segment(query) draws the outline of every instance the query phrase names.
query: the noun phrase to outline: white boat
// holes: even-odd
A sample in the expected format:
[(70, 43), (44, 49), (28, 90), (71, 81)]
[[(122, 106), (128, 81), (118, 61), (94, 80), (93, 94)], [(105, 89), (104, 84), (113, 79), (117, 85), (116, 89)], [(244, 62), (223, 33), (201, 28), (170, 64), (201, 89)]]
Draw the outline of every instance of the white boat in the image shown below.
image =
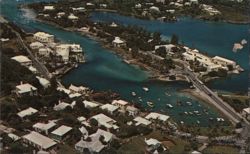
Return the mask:
[(184, 122), (182, 121), (179, 123), (184, 124)]
[(199, 114), (199, 111), (194, 111), (195, 114)]
[(167, 96), (171, 96), (172, 95), (167, 92), (165, 92), (166, 97)]
[(193, 115), (193, 112), (189, 112), (190, 115)]
[(154, 103), (153, 102), (149, 102), (148, 100), (147, 105), (150, 107), (154, 107)]
[(200, 122), (201, 121), (197, 120), (197, 124), (200, 124)]
[(224, 119), (222, 118), (217, 118), (217, 121), (220, 122), (224, 122)]
[(184, 114), (188, 115), (188, 112), (184, 112)]
[(143, 90), (147, 92), (149, 91), (149, 88), (145, 87), (143, 87)]
[(174, 107), (170, 104), (166, 104), (166, 105), (168, 108), (172, 108)]
[(192, 106), (192, 103), (190, 102), (185, 102), (190, 106)]
[(134, 92), (132, 92), (132, 96), (136, 96), (136, 93)]

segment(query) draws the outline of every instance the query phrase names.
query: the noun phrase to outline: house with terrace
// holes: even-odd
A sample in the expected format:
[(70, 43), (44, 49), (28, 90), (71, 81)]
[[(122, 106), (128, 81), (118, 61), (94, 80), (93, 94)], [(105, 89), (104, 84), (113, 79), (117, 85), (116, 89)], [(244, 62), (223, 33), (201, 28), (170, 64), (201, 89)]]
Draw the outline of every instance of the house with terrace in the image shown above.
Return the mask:
[(37, 92), (38, 89), (32, 85), (28, 83), (24, 84), (21, 82), (20, 85), (17, 85), (15, 90), (14, 90), (17, 96), (21, 97), (24, 96), (34, 96), (38, 94), (38, 90)]
[(101, 113), (97, 115), (91, 117), (90, 119), (94, 119), (98, 122), (98, 126), (103, 126), (109, 130), (110, 129), (117, 130), (120, 128), (117, 126), (117, 122), (113, 119)]

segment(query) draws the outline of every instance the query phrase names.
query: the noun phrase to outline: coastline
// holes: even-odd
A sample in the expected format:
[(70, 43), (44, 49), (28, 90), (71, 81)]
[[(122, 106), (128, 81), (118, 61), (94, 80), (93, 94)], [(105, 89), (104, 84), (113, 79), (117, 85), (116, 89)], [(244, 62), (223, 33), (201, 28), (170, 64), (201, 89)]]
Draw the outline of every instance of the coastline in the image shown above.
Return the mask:
[[(52, 22), (43, 20), (36, 18), (34, 19), (37, 21), (42, 22), (56, 27), (57, 28), (67, 31), (72, 32), (76, 32), (81, 35), (84, 36), (88, 37), (100, 43), (102, 47), (119, 56), (122, 58), (123, 62), (133, 66), (138, 67), (149, 74), (149, 80), (157, 80), (161, 81), (170, 82), (181, 81), (188, 82), (188, 80), (183, 76), (177, 76), (176, 74), (176, 78), (175, 80), (171, 80), (162, 74), (161, 75), (160, 71), (155, 69), (148, 65), (141, 62), (134, 58), (129, 54), (127, 54), (125, 50), (121, 48), (115, 48), (110, 46), (102, 39), (96, 36), (95, 33), (79, 31), (75, 28), (65, 28), (59, 25)], [(70, 72), (70, 70), (65, 73), (59, 76), (62, 77), (68, 73)], [(25, 8), (31, 10), (33, 10), (29, 8)], [(72, 67), (71, 70), (75, 68), (73, 67)]]

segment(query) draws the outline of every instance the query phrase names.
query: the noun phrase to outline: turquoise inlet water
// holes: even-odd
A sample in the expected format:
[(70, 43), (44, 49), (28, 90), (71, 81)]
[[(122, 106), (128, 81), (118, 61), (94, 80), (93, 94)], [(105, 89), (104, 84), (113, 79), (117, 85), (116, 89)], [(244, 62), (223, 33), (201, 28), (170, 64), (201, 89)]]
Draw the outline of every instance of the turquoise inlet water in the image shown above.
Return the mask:
[(229, 77), (225, 79), (213, 81), (209, 85), (210, 88), (227, 91), (234, 92), (246, 92), (248, 87), (247, 83), (248, 81), (248, 75), (249, 67), (248, 63), (249, 55), (249, 44), (242, 50), (236, 53), (232, 52), (233, 44), (239, 42), (243, 39), (249, 40), (249, 25), (241, 25), (231, 24), (219, 22), (212, 22), (194, 19), (186, 17), (180, 18), (178, 22), (174, 23), (169, 23), (157, 21), (142, 20), (140, 19), (124, 16), (118, 14), (102, 12), (94, 12), (91, 17), (93, 21), (106, 22), (115, 22), (119, 24), (128, 25), (135, 25), (143, 27), (148, 30), (154, 32), (160, 32), (163, 38), (169, 39), (173, 34), (177, 34), (181, 40), (180, 42), (184, 42), (184, 44), (190, 47), (194, 47), (198, 49), (203, 52), (205, 52), (212, 56), (217, 55), (234, 60), (242, 67), (247, 71), (238, 75), (234, 75)]
[[(213, 125), (217, 124), (207, 120), (211, 117), (215, 118), (220, 116), (217, 111), (209, 107), (205, 103), (177, 91), (189, 86), (185, 83), (181, 82), (176, 82), (168, 83), (156, 81), (149, 81), (147, 73), (133, 66), (124, 63), (121, 58), (120, 58), (108, 50), (102, 48), (100, 44), (96, 41), (73, 32), (69, 32), (34, 20), (34, 15), (30, 12), (17, 9), (18, 4), (30, 2), (37, 2), (37, 0), (21, 0), (17, 1), (13, 0), (1, 0), (1, 14), (9, 20), (14, 22), (29, 31), (33, 32), (38, 30), (47, 32), (55, 35), (56, 38), (64, 42), (74, 43), (78, 43), (83, 46), (87, 61), (87, 63), (79, 65), (79, 68), (73, 70), (63, 78), (64, 84), (68, 85), (71, 83), (78, 85), (83, 85), (88, 86), (97, 91), (102, 91), (111, 90), (120, 94), (123, 99), (133, 102), (141, 103), (143, 106), (147, 107), (146, 102), (151, 101), (155, 103), (155, 108), (151, 109), (163, 113), (170, 115), (176, 122), (183, 121), (188, 124), (196, 124), (197, 121), (200, 121), (200, 125), (205, 126)], [(192, 112), (196, 110), (200, 112), (201, 116), (191, 115), (184, 115), (183, 112)], [(201, 21), (188, 19), (187, 21), (195, 24), (196, 22), (200, 23)], [(167, 103), (171, 104), (175, 107), (171, 109), (166, 108)], [(180, 106), (176, 105), (176, 101), (182, 101), (184, 105)], [(149, 92), (146, 92), (141, 88), (145, 86), (149, 88)], [(132, 90), (138, 95), (134, 98), (131, 94)], [(192, 102), (192, 106), (188, 106), (185, 102), (189, 101)], [(195, 36), (194, 35), (190, 41), (195, 40)], [(180, 29), (185, 28), (183, 24), (180, 28)], [(234, 31), (237, 31), (238, 27), (235, 27)], [(136, 20), (131, 17), (131, 21)], [(242, 54), (245, 52), (243, 51), (238, 54)], [(141, 22), (146, 22), (144, 21), (137, 20)], [(216, 31), (216, 26), (214, 28)], [(189, 35), (191, 35), (191, 31)]]

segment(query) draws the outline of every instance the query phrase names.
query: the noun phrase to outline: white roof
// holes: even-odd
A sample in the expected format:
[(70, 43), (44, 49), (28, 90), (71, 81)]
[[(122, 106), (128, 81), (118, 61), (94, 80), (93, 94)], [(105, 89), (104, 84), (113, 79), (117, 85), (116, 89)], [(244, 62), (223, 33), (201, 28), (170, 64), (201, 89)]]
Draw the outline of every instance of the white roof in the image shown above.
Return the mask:
[(33, 125), (33, 128), (37, 128), (44, 131), (48, 130), (57, 125), (52, 121), (51, 121), (47, 123), (41, 123), (39, 122)]
[(104, 110), (106, 110), (110, 112), (113, 112), (119, 109), (119, 107), (111, 104), (104, 104), (106, 105), (102, 105), (100, 108)]
[(84, 99), (83, 104), (86, 106), (84, 107), (94, 108), (99, 106), (99, 104), (85, 100)]
[(88, 132), (86, 128), (83, 126), (79, 128), (79, 131), (84, 135), (88, 136)]
[(16, 141), (20, 139), (20, 137), (12, 133), (9, 133), (8, 136), (9, 137), (14, 141)]
[(224, 61), (231, 64), (235, 64), (235, 62), (231, 60), (218, 56), (214, 56), (216, 57), (213, 57), (213, 59), (220, 60), (220, 61)]
[(150, 123), (152, 122), (148, 120), (138, 116), (139, 117), (134, 118), (133, 120), (137, 122), (135, 125), (137, 126), (142, 124), (147, 126), (148, 125), (152, 124)]
[(70, 93), (69, 98), (73, 98), (82, 96), (82, 94), (78, 93), (73, 93), (75, 94), (71, 94)]
[(44, 32), (38, 32), (34, 34), (34, 36), (46, 38), (44, 37), (53, 37), (55, 36)]
[(38, 112), (39, 111), (31, 107), (30, 107), (17, 113), (18, 116), (22, 118), (26, 116), (32, 115)]
[(19, 55), (20, 56), (15, 56), (10, 59), (12, 59), (20, 63), (22, 63), (31, 62), (31, 61), (27, 56)]
[(28, 134), (23, 136), (22, 138), (23, 138), (30, 141), (30, 142), (34, 142), (33, 143), (42, 147), (42, 149), (47, 149), (57, 144), (56, 143), (56, 142), (49, 138), (38, 133), (34, 131), (32, 131), (32, 132)]
[(147, 140), (145, 138), (145, 142), (148, 146), (153, 145), (161, 144), (161, 142), (156, 139), (151, 138)]
[(37, 90), (37, 88), (28, 83), (24, 84), (21, 84), (15, 87), (18, 89), (18, 93), (22, 94), (23, 93), (29, 92), (33, 90)]
[(117, 104), (125, 106), (125, 105), (129, 104), (129, 103), (123, 100), (114, 100), (113, 99), (112, 104)]
[(114, 38), (113, 43), (120, 44), (124, 43), (124, 41), (119, 38), (121, 37), (115, 37), (115, 40)]
[(54, 109), (56, 111), (64, 110), (67, 106), (71, 106), (69, 105), (71, 104), (63, 102), (59, 102), (59, 104), (54, 106), (53, 110)]
[(145, 117), (145, 118), (149, 120), (152, 119), (156, 120), (157, 119), (161, 120), (162, 121), (167, 121), (170, 117), (166, 115), (161, 114), (153, 112), (149, 114)]
[(50, 85), (50, 81), (47, 80), (47, 79), (37, 76), (36, 77), (39, 81), (39, 82), (42, 86), (46, 88)]
[(76, 119), (80, 122), (87, 120), (86, 119), (86, 118), (82, 116), (81, 116)]
[(127, 106), (126, 110), (129, 111), (136, 112), (134, 111), (139, 111), (139, 109), (133, 106)]
[(191, 154), (202, 154), (202, 153), (198, 151), (195, 151), (191, 152)]
[(120, 128), (113, 123), (116, 123), (116, 121), (109, 117), (101, 113), (99, 114), (92, 117), (92, 118), (97, 120), (99, 124), (105, 126), (107, 128), (113, 128), (115, 129)]
[(30, 45), (31, 48), (34, 47), (40, 48), (45, 46), (41, 43), (37, 41), (36, 42), (32, 42)]
[(250, 107), (248, 108), (244, 108), (243, 111), (249, 114), (250, 114)]
[(73, 14), (70, 14), (68, 17), (68, 19), (70, 19), (75, 20), (79, 18)]
[(69, 95), (70, 94), (70, 90), (67, 89), (62, 87), (57, 87), (57, 90), (60, 91), (61, 91)]
[(175, 47), (176, 46), (172, 44), (168, 44), (166, 45), (157, 45), (156, 44), (155, 49), (157, 49), (161, 47), (165, 47), (166, 49)]
[(112, 133), (105, 131), (101, 129), (98, 129), (96, 133), (89, 136), (92, 138), (100, 139), (98, 138), (101, 136), (105, 137), (104, 138), (104, 141), (107, 142), (109, 142), (114, 136)]
[(88, 88), (81, 86), (79, 86), (79, 87), (72, 84), (71, 84), (68, 89), (73, 91), (78, 92), (88, 89)]
[(52, 132), (50, 133), (60, 136), (62, 136), (69, 132), (71, 129), (72, 131), (72, 127), (67, 126), (63, 125), (61, 126)]
[(37, 72), (37, 69), (35, 67), (31, 66), (30, 65), (28, 69), (32, 72)]

